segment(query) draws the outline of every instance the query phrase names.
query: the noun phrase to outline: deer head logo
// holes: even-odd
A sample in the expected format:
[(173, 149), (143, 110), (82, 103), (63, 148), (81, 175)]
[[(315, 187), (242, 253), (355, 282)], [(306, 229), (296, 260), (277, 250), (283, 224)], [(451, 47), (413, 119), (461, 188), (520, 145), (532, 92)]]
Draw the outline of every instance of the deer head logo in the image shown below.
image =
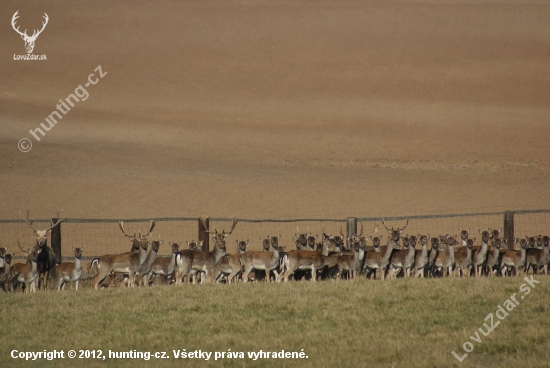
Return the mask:
[(12, 18), (11, 24), (14, 30), (19, 34), (20, 34), (25, 43), (25, 47), (28, 54), (32, 53), (34, 48), (35, 42), (37, 38), (47, 25), (49, 19), (47, 14), (45, 13), (44, 17), (45, 21), (43, 23), (41, 31), (35, 30), (34, 31), (31, 37), (26, 34), (27, 29), (23, 32), (19, 31), (19, 25), (16, 29), (16, 20), (19, 16), (18, 15), (18, 11), (16, 11)]

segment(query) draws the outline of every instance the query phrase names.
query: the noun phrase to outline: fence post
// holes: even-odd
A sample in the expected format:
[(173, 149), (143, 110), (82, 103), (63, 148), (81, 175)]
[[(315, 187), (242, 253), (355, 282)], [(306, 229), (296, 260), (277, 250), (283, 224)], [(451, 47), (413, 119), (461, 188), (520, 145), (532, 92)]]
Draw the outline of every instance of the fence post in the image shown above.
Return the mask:
[[(51, 236), (51, 247), (54, 252), (56, 256), (56, 261), (57, 263), (61, 263), (62, 259), (61, 246), (61, 222), (51, 229), (50, 238)], [(50, 223), (55, 224), (58, 220), (58, 218), (52, 218)]]
[(353, 217), (348, 217), (346, 221), (346, 237), (347, 235), (346, 242), (347, 247), (349, 250), (351, 246), (350, 246), (348, 238), (352, 236), (357, 234), (357, 218)]
[(203, 241), (202, 250), (204, 252), (208, 252), (209, 250), (209, 233), (207, 232), (210, 226), (208, 217), (206, 217), (205, 222), (205, 224), (202, 223), (201, 218), (198, 219), (198, 242)]
[(504, 214), (504, 239), (506, 239), (508, 243), (508, 249), (514, 249), (514, 212), (512, 211), (505, 211)]

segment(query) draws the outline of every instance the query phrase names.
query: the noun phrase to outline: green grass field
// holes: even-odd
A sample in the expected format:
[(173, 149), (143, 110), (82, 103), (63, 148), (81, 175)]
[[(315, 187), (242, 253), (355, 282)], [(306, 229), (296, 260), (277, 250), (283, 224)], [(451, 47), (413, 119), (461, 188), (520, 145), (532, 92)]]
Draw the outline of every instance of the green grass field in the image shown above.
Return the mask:
[[(536, 276), (539, 283), (526, 295), (518, 289), (526, 283), (523, 278), (437, 279), (358, 280), (349, 281), (269, 283), (225, 285), (192, 285), (128, 289), (122, 288), (94, 291), (86, 285), (77, 292), (70, 290), (63, 292), (50, 291), (33, 294), (2, 294), (0, 320), (1, 332), (0, 367), (36, 366), (69, 367), (75, 366), (98, 367), (170, 367), (175, 366), (226, 367), (303, 367), (475, 367), (550, 367), (550, 276)], [(474, 342), (469, 338), (486, 322), (484, 318), (515, 293), (519, 303), (488, 336), (478, 334), (482, 342)], [(246, 358), (214, 359), (214, 353), (209, 360), (173, 358), (173, 350), (200, 351), (208, 352), (243, 352)], [(14, 349), (20, 351), (64, 350), (66, 359), (30, 361), (10, 357)], [(131, 351), (167, 352), (167, 359), (108, 359), (108, 351)], [(300, 352), (302, 348), (308, 359), (248, 359), (247, 353), (261, 350), (271, 352)], [(106, 359), (68, 359), (68, 349), (79, 350), (101, 350)], [(471, 341), (474, 349), (461, 363), (451, 354), (453, 350), (460, 356), (464, 355), (463, 343)]]

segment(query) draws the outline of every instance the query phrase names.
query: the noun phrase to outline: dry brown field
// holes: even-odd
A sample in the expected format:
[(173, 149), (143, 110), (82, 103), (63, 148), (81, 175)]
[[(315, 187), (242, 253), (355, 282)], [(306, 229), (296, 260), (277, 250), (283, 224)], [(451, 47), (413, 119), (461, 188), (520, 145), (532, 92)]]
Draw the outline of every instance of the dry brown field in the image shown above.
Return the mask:
[[(550, 6), (546, 1), (310, 1), (54, 1), (24, 2), (5, 0), (0, 6), (0, 219), (17, 219), (19, 211), (30, 205), (32, 218), (50, 218), (58, 208), (69, 218), (104, 218), (197, 217), (204, 213), (214, 217), (269, 218), (366, 216), (474, 212), (550, 208), (550, 150), (548, 129), (550, 112), (550, 75), (548, 50)], [(57, 103), (85, 84), (99, 65), (105, 76), (85, 89), (89, 97), (77, 103), (39, 142), (31, 134), (56, 108)], [(20, 30), (39, 28), (46, 12), (50, 21), (37, 39), (33, 54), (48, 56), (44, 61), (13, 60), (16, 55), (26, 55), (23, 41), (9, 23), (18, 10)], [(17, 147), (19, 139), (30, 138), (33, 148), (24, 154)], [(387, 366), (394, 360), (372, 361)]]

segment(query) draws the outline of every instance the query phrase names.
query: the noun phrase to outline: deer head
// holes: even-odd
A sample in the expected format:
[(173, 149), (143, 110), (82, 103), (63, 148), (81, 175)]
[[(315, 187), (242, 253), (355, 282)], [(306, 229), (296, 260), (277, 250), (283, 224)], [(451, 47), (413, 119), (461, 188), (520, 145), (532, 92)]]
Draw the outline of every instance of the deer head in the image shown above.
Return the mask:
[(397, 227), (397, 229), (392, 228), (390, 229), (386, 226), (385, 221), (382, 217), (382, 222), (387, 231), (390, 236), (390, 241), (392, 241), (396, 243), (398, 243), (402, 233), (403, 233), (409, 222), (409, 220), (407, 217), (405, 226), (402, 228)]
[(465, 230), (457, 229), (460, 235), (462, 241), (466, 242), (468, 240), (469, 234), (471, 230), (472, 229)]
[(270, 238), (268, 235), (265, 239), (259, 238), (259, 240), (262, 245), (262, 247), (263, 251), (268, 252), (269, 252), (270, 248)]
[(240, 241), (236, 240), (235, 242), (235, 246), (238, 253), (242, 253), (246, 252), (246, 249), (248, 245), (249, 240), (248, 239), (245, 241)]
[(225, 232), (225, 229), (222, 229), (222, 233), (217, 231), (216, 227), (214, 227), (214, 232), (210, 231), (207, 225), (206, 219), (209, 217), (202, 215), (200, 220), (206, 230), (207, 233), (213, 233), (212, 238), (214, 242), (214, 246), (219, 248), (225, 251), (226, 249), (226, 240), (229, 235), (233, 232), (238, 222), (238, 219), (232, 217), (232, 226), (229, 232)]
[(201, 252), (204, 241), (198, 241), (192, 240), (190, 241), (186, 241), (186, 243), (188, 246), (189, 250), (196, 252)]
[[(49, 232), (56, 226), (64, 220), (59, 218), (59, 214), (63, 211), (57, 211), (57, 222), (51, 225), (48, 229), (44, 230), (38, 230), (32, 226), (33, 220), (28, 220), (29, 214), (29, 207), (28, 207), (19, 213), (20, 218), (26, 222), (29, 227), (33, 230), (36, 236), (37, 246), (42, 247), (47, 246), (47, 237)], [(26, 217), (24, 218), (20, 215), (24, 211), (26, 212)]]
[(34, 30), (33, 34), (30, 36), (27, 35), (26, 30), (23, 32), (19, 31), (19, 25), (16, 29), (16, 20), (19, 16), (17, 10), (12, 18), (11, 24), (14, 30), (21, 36), (25, 43), (25, 47), (28, 54), (32, 53), (34, 48), (35, 42), (37, 38), (42, 32), (46, 26), (48, 22), (49, 18), (46, 12), (43, 18), (46, 20), (42, 24), (42, 28), (39, 30)]
[(81, 258), (83, 249), (85, 249), (85, 245), (81, 248), (75, 248), (71, 246), (71, 248), (73, 251), (76, 259), (80, 260)]

